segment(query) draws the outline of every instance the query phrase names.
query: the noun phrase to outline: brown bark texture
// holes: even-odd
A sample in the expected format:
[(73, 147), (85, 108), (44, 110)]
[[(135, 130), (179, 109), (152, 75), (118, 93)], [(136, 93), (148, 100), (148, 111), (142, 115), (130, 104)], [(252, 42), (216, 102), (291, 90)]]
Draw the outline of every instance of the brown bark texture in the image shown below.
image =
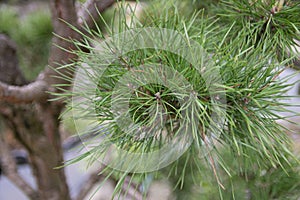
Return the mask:
[[(63, 155), (59, 130), (59, 116), (64, 106), (62, 102), (56, 101), (49, 101), (52, 97), (49, 92), (60, 92), (52, 85), (66, 83), (66, 81), (57, 77), (66, 74), (69, 76), (72, 71), (66, 68), (62, 69), (57, 69), (63, 64), (68, 64), (73, 62), (77, 59), (75, 54), (69, 53), (76, 48), (68, 39), (76, 40), (80, 40), (82, 36), (72, 29), (68, 24), (79, 28), (82, 23), (87, 22), (88, 25), (92, 22), (91, 17), (97, 17), (96, 6), (100, 12), (103, 11), (115, 2), (114, 0), (87, 1), (86, 5), (77, 13), (74, 0), (54, 0), (50, 2), (50, 7), (55, 35), (52, 40), (48, 64), (45, 68), (33, 82), (26, 81), (19, 67), (16, 51), (17, 51), (16, 44), (5, 35), (0, 35), (0, 114), (6, 126), (12, 130), (16, 139), (21, 143), (28, 153), (30, 163), (34, 177), (36, 178), (37, 190), (32, 189), (18, 174), (16, 167), (9, 155), (9, 148), (6, 144), (5, 137), (1, 136), (0, 144), (3, 163), (2, 165), (3, 173), (31, 199), (56, 200), (66, 200), (70, 199), (69, 192), (64, 172), (64, 168), (56, 168), (63, 164)], [(89, 11), (91, 15), (84, 13)]]

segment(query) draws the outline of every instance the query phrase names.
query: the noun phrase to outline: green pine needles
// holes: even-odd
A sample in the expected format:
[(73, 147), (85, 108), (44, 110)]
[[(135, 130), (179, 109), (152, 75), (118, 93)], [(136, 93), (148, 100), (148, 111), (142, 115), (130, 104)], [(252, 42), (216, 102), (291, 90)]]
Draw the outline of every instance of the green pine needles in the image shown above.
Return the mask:
[[(295, 116), (283, 101), (288, 97), (284, 94), (290, 88), (285, 79), (277, 79), (286, 67), (290, 67), (295, 56), (290, 49), (299, 36), (300, 5), (292, 1), (260, 0), (255, 1), (245, 0), (241, 1), (231, 0), (214, 5), (214, 16), (208, 16), (204, 10), (181, 13), (186, 7), (186, 1), (179, 3), (173, 1), (151, 2), (139, 17), (133, 14), (128, 15), (126, 10), (136, 10), (121, 3), (110, 23), (106, 23), (106, 33), (94, 31), (87, 28), (83, 34), (85, 41), (74, 41), (79, 50), (75, 52), (79, 58), (73, 66), (77, 73), (73, 86), (73, 91), (63, 96), (73, 96), (73, 102), (69, 104), (74, 114), (75, 121), (83, 120), (89, 127), (80, 132), (81, 136), (94, 130), (93, 139), (84, 142), (88, 149), (88, 153), (82, 155), (77, 160), (89, 157), (93, 161), (98, 160), (108, 166), (104, 173), (119, 178), (116, 189), (116, 196), (129, 173), (135, 182), (141, 182), (151, 174), (164, 174), (167, 170), (172, 181), (176, 176), (175, 185), (186, 190), (190, 176), (200, 177), (204, 169), (210, 169), (210, 174), (218, 183), (221, 194), (232, 186), (222, 184), (224, 174), (231, 178), (233, 171), (265, 170), (281, 168), (288, 172), (291, 164), (297, 160), (292, 152), (291, 143), (285, 132), (285, 128), (276, 122), (289, 119), (281, 114), (286, 111)], [(236, 158), (237, 162), (233, 167), (223, 156), (224, 148)], [(80, 50), (83, 46), (89, 53)], [(195, 185), (200, 181), (195, 178)]]
[[(234, 23), (232, 30), (230, 34), (233, 37), (242, 37), (239, 35), (244, 34), (248, 41), (249, 45), (257, 45), (258, 43), (262, 43), (269, 48), (268, 43), (269, 41), (272, 45), (272, 49), (277, 52), (278, 57), (282, 56), (286, 58), (291, 56), (289, 53), (294, 45), (296, 45), (296, 40), (300, 40), (299, 31), (300, 22), (298, 18), (298, 14), (300, 10), (299, 2), (288, 0), (263, 0), (253, 1), (245, 0), (241, 1), (231, 0), (229, 1), (222, 1), (216, 9), (217, 14), (220, 18), (224, 25)], [(281, 57), (278, 61), (282, 61)]]

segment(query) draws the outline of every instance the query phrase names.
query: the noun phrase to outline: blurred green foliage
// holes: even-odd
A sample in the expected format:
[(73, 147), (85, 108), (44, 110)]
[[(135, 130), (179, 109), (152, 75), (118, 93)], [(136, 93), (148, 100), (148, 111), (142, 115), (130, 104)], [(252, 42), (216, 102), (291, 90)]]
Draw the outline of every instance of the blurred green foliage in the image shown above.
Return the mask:
[(18, 18), (16, 10), (11, 7), (2, 5), (0, 7), (0, 32), (12, 36), (16, 30), (16, 29), (18, 26), (19, 25)]
[[(225, 188), (225, 190), (219, 188), (212, 170), (210, 166), (204, 164), (205, 162), (201, 165), (197, 165), (198, 171), (193, 170), (196, 164), (195, 162), (189, 162), (185, 170), (184, 184), (180, 187), (182, 176), (181, 172), (185, 166), (186, 158), (184, 155), (178, 162), (180, 163), (176, 169), (176, 170), (168, 168), (164, 171), (169, 173), (169, 179), (175, 189), (175, 195), (177, 199), (202, 200), (209, 200), (222, 199), (227, 200), (231, 199), (242, 200), (296, 200), (300, 199), (300, 179), (299, 164), (293, 160), (291, 167), (286, 167), (285, 171), (279, 166), (276, 168), (270, 166), (262, 168), (258, 166), (250, 168), (240, 161), (239, 156), (234, 156), (229, 149), (220, 149), (220, 151), (225, 163), (232, 169), (228, 172), (224, 171), (221, 166), (216, 166), (219, 172), (221, 181)], [(171, 169), (174, 173), (170, 173)], [(231, 176), (227, 176), (229, 172)], [(178, 183), (177, 187), (174, 186)], [(254, 160), (248, 162), (254, 162)]]
[(26, 78), (30, 80), (34, 79), (38, 74), (47, 64), (48, 55), (49, 51), (52, 34), (52, 27), (50, 14), (48, 10), (41, 9), (34, 11), (22, 16), (19, 15), (17, 7), (10, 6), (6, 5), (0, 5), (0, 33), (6, 34), (14, 40), (18, 46), (17, 50), (21, 69), (22, 69), (24, 73)]

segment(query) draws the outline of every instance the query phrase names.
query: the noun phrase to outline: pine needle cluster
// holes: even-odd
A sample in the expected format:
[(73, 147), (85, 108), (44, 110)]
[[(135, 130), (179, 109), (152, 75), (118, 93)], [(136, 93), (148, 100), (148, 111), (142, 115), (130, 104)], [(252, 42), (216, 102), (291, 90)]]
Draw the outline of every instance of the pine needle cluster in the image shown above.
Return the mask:
[[(182, 158), (170, 164), (166, 169), (170, 170), (170, 177), (174, 172), (178, 175), (177, 186), (184, 187), (186, 172), (193, 171), (200, 172), (204, 162), (211, 170), (211, 174), (216, 180), (220, 188), (225, 189), (219, 176), (220, 167), (231, 177), (232, 166), (225, 162), (222, 156), (222, 149), (228, 148), (243, 168), (258, 169), (281, 168), (285, 171), (296, 159), (291, 150), (291, 143), (285, 132), (285, 128), (278, 124), (278, 120), (289, 120), (281, 114), (285, 112), (295, 115), (283, 101), (287, 98), (286, 93), (291, 85), (287, 84), (285, 79), (277, 79), (286, 68), (291, 66), (296, 55), (292, 53), (291, 48), (299, 38), (300, 18), (300, 4), (293, 1), (269, 0), (229, 0), (212, 5), (208, 4), (209, 15), (205, 10), (195, 10), (195, 12), (185, 12), (187, 2), (166, 1), (156, 2), (151, 6), (147, 6), (141, 18), (132, 14), (129, 18), (125, 11), (129, 9), (121, 3), (110, 24), (105, 23), (107, 37), (100, 31), (93, 31), (88, 28), (82, 33), (86, 41), (73, 41), (77, 46), (89, 49), (89, 54), (80, 50), (75, 52), (80, 59), (74, 64), (76, 71), (85, 73), (90, 80), (81, 80), (79, 74), (77, 77), (81, 84), (75, 85), (77, 89), (65, 95), (74, 97), (71, 106), (77, 120), (90, 120), (89, 129), (80, 133), (81, 135), (94, 130), (93, 142), (84, 144), (89, 148), (88, 153), (82, 155), (77, 160), (90, 156), (93, 161), (117, 158), (111, 150), (111, 146), (131, 154), (143, 156), (156, 151), (166, 144), (172, 145), (179, 144), (183, 146), (188, 143)], [(155, 47), (138, 49), (133, 44), (131, 52), (120, 48), (122, 41), (114, 39), (125, 32), (149, 28), (173, 30), (179, 33), (181, 39), (190, 45), (186, 52), (195, 59), (194, 63), (173, 52)], [(120, 181), (116, 189), (116, 195), (127, 175), (131, 174), (135, 181), (141, 181), (151, 173), (136, 173), (131, 170), (138, 166), (130, 166), (126, 161), (112, 166), (125, 166), (128, 170), (118, 174)], [(153, 75), (152, 66), (166, 66), (177, 73), (165, 75), (166, 71), (155, 71), (159, 76), (149, 77)], [(193, 41), (202, 46), (204, 51), (194, 54)], [(179, 83), (182, 77), (188, 84)], [(151, 79), (152, 83), (142, 81)], [(139, 75), (128, 76), (127, 73)], [(127, 110), (122, 110), (124, 104)], [(165, 41), (172, 41), (168, 37)], [(214, 76), (217, 71), (219, 76)], [(165, 159), (169, 156), (166, 152)], [(149, 34), (149, 37), (157, 37)]]

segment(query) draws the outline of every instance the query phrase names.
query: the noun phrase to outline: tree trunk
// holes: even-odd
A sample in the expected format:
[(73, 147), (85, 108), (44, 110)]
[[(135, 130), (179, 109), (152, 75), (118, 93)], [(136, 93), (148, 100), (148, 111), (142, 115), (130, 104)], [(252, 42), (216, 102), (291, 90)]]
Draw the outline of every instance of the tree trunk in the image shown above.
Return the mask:
[[(60, 135), (58, 130), (59, 124), (59, 116), (64, 105), (59, 101), (48, 101), (52, 98), (50, 92), (61, 92), (52, 85), (59, 84), (61, 85), (70, 82), (63, 79), (57, 79), (62, 75), (66, 75), (72, 77), (73, 71), (67, 68), (59, 68), (64, 64), (71, 64), (77, 59), (76, 55), (71, 53), (77, 47), (68, 39), (75, 40), (81, 40), (82, 36), (72, 29), (70, 25), (74, 27), (79, 27), (83, 25), (93, 26), (94, 21), (98, 16), (98, 11), (102, 12), (113, 4), (116, 0), (87, 0), (85, 4), (80, 10), (76, 10), (74, 0), (56, 0), (50, 2), (52, 21), (55, 34), (53, 38), (47, 67), (41, 72), (34, 82), (28, 84), (18, 67), (18, 61), (16, 55), (16, 45), (4, 35), (0, 35), (0, 116), (2, 116), (7, 127), (11, 128), (15, 137), (24, 147), (28, 152), (30, 162), (33, 174), (36, 179), (37, 191), (34, 191), (17, 173), (16, 167), (9, 168), (7, 164), (2, 171), (31, 199), (46, 200), (69, 200), (70, 197), (63, 168), (53, 169), (63, 165), (63, 155)], [(9, 177), (9, 173), (14, 173)], [(9, 161), (13, 159), (5, 159)]]
[[(69, 193), (63, 168), (55, 169), (54, 168), (63, 165), (63, 155), (60, 136), (58, 128), (59, 126), (59, 122), (58, 118), (63, 106), (57, 103), (43, 102), (45, 103), (20, 104), (18, 105), (6, 103), (0, 103), (0, 113), (3, 117), (5, 123), (13, 132), (15, 137), (24, 147), (27, 150), (33, 174), (36, 179), (38, 197), (35, 199), (60, 200), (66, 200), (70, 199)], [(2, 35), (0, 38), (0, 61), (0, 71), (5, 73), (0, 73), (0, 81), (13, 85), (22, 85), (27, 83), (19, 70), (14, 43), (6, 37)], [(1, 70), (4, 66), (5, 62), (6, 70)]]

